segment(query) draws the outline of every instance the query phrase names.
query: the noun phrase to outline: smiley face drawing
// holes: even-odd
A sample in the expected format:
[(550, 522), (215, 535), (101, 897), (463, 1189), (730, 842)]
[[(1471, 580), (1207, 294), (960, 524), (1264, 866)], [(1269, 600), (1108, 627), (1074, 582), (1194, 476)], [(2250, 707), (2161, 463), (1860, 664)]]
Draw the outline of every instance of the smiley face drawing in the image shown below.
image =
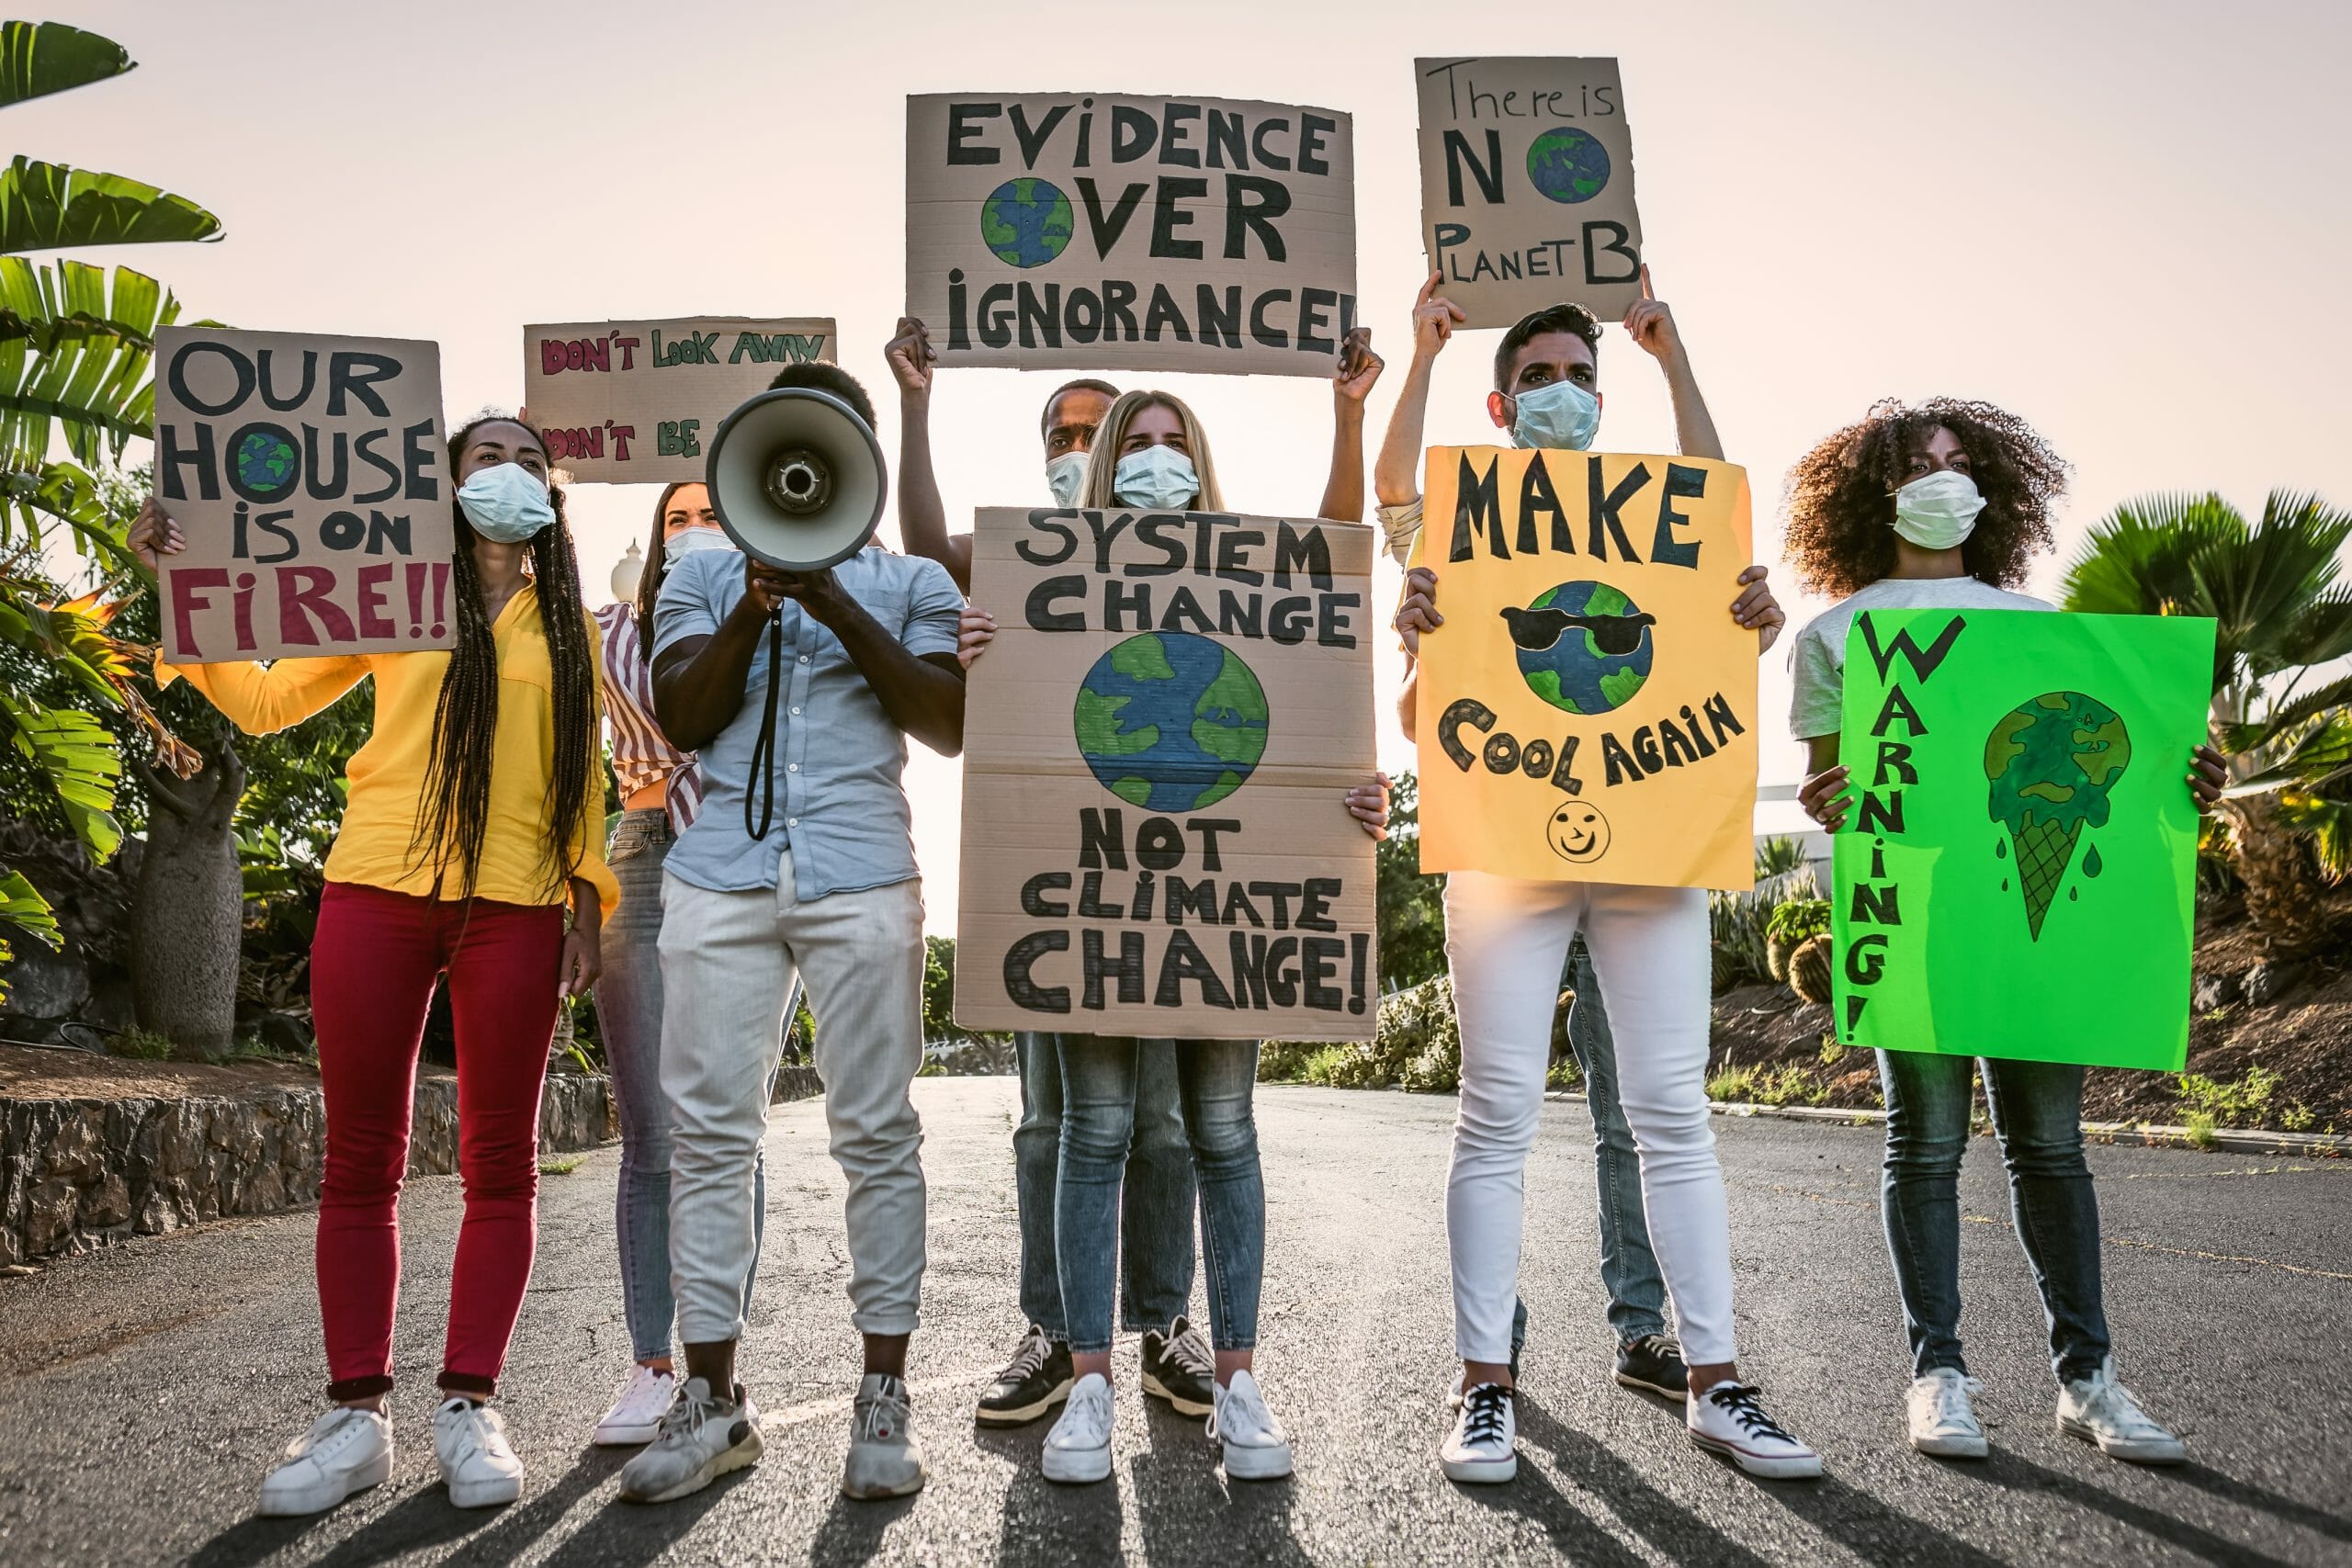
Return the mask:
[(1611, 833), (1608, 820), (1595, 807), (1581, 801), (1571, 801), (1557, 807), (1550, 814), (1545, 829), (1546, 840), (1555, 852), (1572, 863), (1589, 863), (1599, 860), (1610, 847)]

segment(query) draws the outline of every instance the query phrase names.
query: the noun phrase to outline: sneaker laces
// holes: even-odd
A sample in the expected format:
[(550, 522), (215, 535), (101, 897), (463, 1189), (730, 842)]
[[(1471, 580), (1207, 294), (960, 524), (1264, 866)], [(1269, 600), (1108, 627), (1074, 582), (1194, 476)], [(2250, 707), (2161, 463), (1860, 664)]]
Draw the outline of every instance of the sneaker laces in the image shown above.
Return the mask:
[(1181, 1332), (1172, 1332), (1164, 1343), (1163, 1359), (1183, 1371), (1198, 1377), (1214, 1379), (1216, 1368), (1214, 1352), (1197, 1327), (1185, 1322)]
[(337, 1406), (320, 1416), (303, 1436), (289, 1444), (286, 1451), (288, 1461), (308, 1458), (318, 1459), (346, 1442), (359, 1430), (365, 1421), (353, 1421), (352, 1417), (364, 1417), (370, 1413), (354, 1406)]
[(2132, 1436), (2172, 1435), (2141, 1407), (2132, 1393), (2114, 1378), (2111, 1366), (2103, 1368), (2089, 1382), (2093, 1387), (2091, 1396), (2084, 1402), (2086, 1411), (2102, 1418), (2120, 1432)]
[(1461, 1420), (1462, 1438), (1465, 1445), (1475, 1447), (1498, 1444), (1504, 1437), (1506, 1413), (1512, 1393), (1498, 1383), (1481, 1383), (1464, 1393)]
[(1932, 1377), (1920, 1379), (1914, 1388), (1924, 1385), (1933, 1418), (1938, 1425), (1959, 1420), (1963, 1416), (1973, 1419), (1973, 1396), (1981, 1392), (1981, 1383), (1972, 1376), (1962, 1375), (1953, 1377)]
[(1018, 1344), (1012, 1360), (997, 1374), (1000, 1382), (1022, 1382), (1039, 1372), (1051, 1355), (1054, 1342), (1038, 1327), (1033, 1325)]
[(716, 1409), (715, 1394), (697, 1399), (684, 1382), (681, 1382), (677, 1386), (671, 1404), (661, 1418), (657, 1427), (656, 1442), (661, 1443), (690, 1438), (699, 1433)]
[(1795, 1445), (1796, 1439), (1774, 1422), (1760, 1407), (1759, 1392), (1755, 1386), (1744, 1384), (1722, 1384), (1709, 1391), (1705, 1396), (1708, 1401), (1736, 1421), (1744, 1432), (1751, 1436), (1768, 1438)]
[(1678, 1338), (1661, 1332), (1640, 1336), (1627, 1346), (1628, 1349), (1644, 1350), (1657, 1358), (1681, 1359), (1681, 1350)]
[(861, 1397), (855, 1402), (852, 1433), (854, 1438), (887, 1440), (905, 1432), (911, 1406), (902, 1382), (890, 1379), (872, 1397)]

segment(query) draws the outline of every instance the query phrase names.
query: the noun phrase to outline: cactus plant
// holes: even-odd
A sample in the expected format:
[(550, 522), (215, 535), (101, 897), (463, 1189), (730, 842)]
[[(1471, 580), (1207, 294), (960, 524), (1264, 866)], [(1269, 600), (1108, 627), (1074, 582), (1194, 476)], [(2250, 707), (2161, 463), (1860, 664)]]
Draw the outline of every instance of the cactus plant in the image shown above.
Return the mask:
[(1832, 1000), (1832, 954), (1830, 935), (1825, 931), (1809, 937), (1792, 951), (1788, 964), (1789, 982), (1797, 995), (1805, 1002), (1826, 1005)]

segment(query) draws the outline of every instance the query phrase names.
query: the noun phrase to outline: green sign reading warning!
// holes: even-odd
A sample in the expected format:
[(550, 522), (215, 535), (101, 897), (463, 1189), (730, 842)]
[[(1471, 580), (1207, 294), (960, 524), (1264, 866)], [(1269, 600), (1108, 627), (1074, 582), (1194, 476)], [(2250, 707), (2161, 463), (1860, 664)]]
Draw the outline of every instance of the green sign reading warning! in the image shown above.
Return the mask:
[(1851, 773), (1852, 810), (1835, 843), (1835, 1011), (1839, 1042), (1877, 1048), (2177, 1071), (2187, 1050), (2198, 812), (2185, 779), (2194, 748), (2203, 742), (2215, 632), (2210, 619), (1925, 609), (1860, 613), (1848, 637), (1840, 758)]

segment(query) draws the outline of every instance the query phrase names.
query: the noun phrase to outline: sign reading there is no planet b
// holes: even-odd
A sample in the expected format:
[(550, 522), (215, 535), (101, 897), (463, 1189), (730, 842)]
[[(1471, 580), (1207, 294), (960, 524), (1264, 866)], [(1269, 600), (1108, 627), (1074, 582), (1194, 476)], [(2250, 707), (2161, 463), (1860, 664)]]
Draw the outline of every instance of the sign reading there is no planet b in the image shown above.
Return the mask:
[(156, 333), (153, 431), (155, 493), (187, 541), (161, 569), (162, 638), (167, 660), (183, 663), (452, 648), (457, 637), (450, 583), (455, 531), (442, 421), (437, 345), (425, 342), (164, 326)]
[(1615, 59), (1484, 57), (1417, 60), (1423, 239), (1431, 269), (1442, 274), (1441, 294), (1466, 311), (1470, 327), (1506, 327), (1532, 311), (1566, 300), (1587, 305), (1604, 321), (1615, 318), (1640, 297), (1641, 226), (1635, 202), (1632, 146)]
[(1038, 368), (1120, 369), (1329, 376), (1357, 314), (1351, 118), (1334, 111), (1263, 102), (1100, 94), (974, 94), (910, 96), (908, 100), (907, 314), (924, 321), (942, 364)]

